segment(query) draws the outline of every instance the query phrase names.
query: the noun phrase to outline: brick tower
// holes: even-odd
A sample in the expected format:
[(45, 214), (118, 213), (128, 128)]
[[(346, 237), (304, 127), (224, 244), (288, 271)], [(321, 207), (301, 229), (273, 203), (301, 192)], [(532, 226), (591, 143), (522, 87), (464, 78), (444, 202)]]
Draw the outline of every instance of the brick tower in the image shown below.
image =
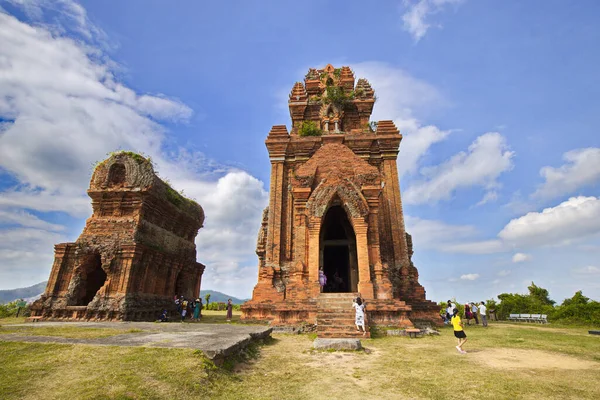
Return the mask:
[(182, 196), (157, 177), (149, 160), (135, 153), (120, 152), (103, 161), (95, 168), (88, 192), (92, 200), (93, 213), (76, 242), (56, 244), (55, 257), (45, 292), (32, 306), (32, 315), (52, 319), (79, 320), (155, 320), (163, 309), (174, 310), (173, 295), (182, 295), (189, 299), (199, 295), (202, 274), (205, 267), (196, 261), (196, 248), (194, 240), (204, 221), (204, 212), (199, 204)]
[[(252, 299), (242, 306), (243, 318), (269, 320), (274, 324), (317, 323), (320, 336), (339, 336), (352, 321), (351, 299), (359, 293), (367, 301), (368, 324), (404, 327), (423, 322), (438, 324), (439, 320), (437, 305), (425, 299), (425, 291), (418, 281), (418, 272), (411, 261), (413, 241), (405, 231), (396, 161), (402, 136), (392, 121), (369, 122), (375, 99), (374, 91), (366, 79), (356, 81), (350, 67), (335, 68), (328, 64), (324, 69), (310, 69), (302, 82), (295, 83), (290, 94), (289, 106), (292, 123), (291, 133), (284, 125), (273, 126), (266, 141), (271, 163), (270, 202), (264, 212), (256, 249), (259, 259), (258, 282), (254, 289)], [(318, 279), (320, 267), (329, 280), (322, 294)]]

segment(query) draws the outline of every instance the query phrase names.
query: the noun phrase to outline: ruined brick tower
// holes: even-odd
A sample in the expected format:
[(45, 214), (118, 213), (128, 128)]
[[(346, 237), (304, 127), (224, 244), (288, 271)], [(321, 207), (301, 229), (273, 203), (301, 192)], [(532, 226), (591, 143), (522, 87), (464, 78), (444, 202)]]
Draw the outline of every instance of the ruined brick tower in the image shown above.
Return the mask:
[[(418, 273), (412, 262), (412, 240), (405, 231), (396, 161), (402, 136), (392, 121), (369, 122), (375, 99), (374, 91), (366, 79), (356, 81), (350, 67), (335, 68), (328, 64), (323, 70), (310, 69), (303, 82), (294, 83), (289, 100), (292, 128), (289, 134), (285, 125), (273, 126), (266, 141), (271, 163), (270, 202), (264, 212), (256, 249), (259, 259), (258, 282), (254, 289), (252, 299), (242, 306), (244, 319), (270, 319), (274, 324), (317, 323), (319, 331), (328, 324), (333, 337), (337, 328), (331, 321), (336, 319), (340, 325), (344, 317), (325, 312), (343, 303), (350, 310), (352, 297), (359, 293), (367, 300), (368, 320), (371, 325), (409, 326), (422, 322), (439, 322), (437, 305), (425, 299), (425, 291), (418, 281)], [(320, 293), (319, 268), (323, 268), (328, 280), (324, 293)]]
[(55, 259), (45, 292), (32, 306), (33, 315), (51, 319), (138, 320), (155, 320), (162, 309), (173, 309), (173, 295), (183, 295), (187, 298), (198, 296), (204, 266), (196, 261), (196, 248), (194, 240), (204, 221), (204, 213), (200, 205), (182, 196), (156, 176), (150, 161), (134, 153), (121, 152), (113, 155), (98, 165), (93, 173), (88, 194), (92, 198), (93, 215), (87, 220), (85, 228), (75, 243), (63, 243), (55, 245)]

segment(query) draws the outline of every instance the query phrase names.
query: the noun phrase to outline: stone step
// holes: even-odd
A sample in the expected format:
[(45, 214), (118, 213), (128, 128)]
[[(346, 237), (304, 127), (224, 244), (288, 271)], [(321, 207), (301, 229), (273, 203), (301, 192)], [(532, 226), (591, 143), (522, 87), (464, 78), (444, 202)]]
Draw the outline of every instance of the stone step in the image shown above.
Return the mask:
[(351, 323), (343, 324), (335, 323), (329, 324), (325, 324), (317, 325), (317, 331), (323, 331), (333, 329), (337, 329), (345, 331), (349, 331), (356, 330), (356, 327), (353, 320)]
[(330, 330), (323, 332), (317, 332), (317, 337), (322, 338), (370, 338), (370, 332), (368, 332), (363, 336), (363, 332), (355, 332), (357, 331), (352, 332), (338, 331)]
[(343, 293), (320, 293), (318, 299), (327, 298), (354, 298), (358, 297), (358, 292), (353, 293), (351, 292), (345, 292)]

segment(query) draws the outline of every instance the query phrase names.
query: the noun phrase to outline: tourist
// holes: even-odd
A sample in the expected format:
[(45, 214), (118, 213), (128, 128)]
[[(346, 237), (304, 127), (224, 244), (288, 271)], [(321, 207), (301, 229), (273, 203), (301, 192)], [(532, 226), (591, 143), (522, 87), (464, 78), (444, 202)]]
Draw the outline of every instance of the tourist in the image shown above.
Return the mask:
[(168, 314), (167, 310), (163, 310), (163, 311), (159, 317), (158, 320), (158, 322), (168, 322)]
[(485, 327), (487, 327), (488, 326), (486, 314), (487, 308), (485, 305), (485, 304), (482, 300), (480, 307), (479, 305), (479, 310), (482, 321), (482, 325)]
[(195, 300), (194, 309), (193, 318), (197, 323), (199, 320), (199, 318), (201, 306), (201, 302), (199, 298)]
[(360, 332), (362, 327), (363, 335), (364, 336), (366, 335), (365, 320), (365, 306), (362, 301), (359, 295), (353, 302), (353, 306), (355, 309), (355, 323), (357, 331)]
[(183, 301), (182, 301), (181, 320), (182, 324), (183, 323), (187, 314), (188, 302), (187, 300), (182, 297)]
[(227, 308), (226, 307), (227, 311), (226, 319), (227, 317), (227, 322), (230, 322), (232, 318), (232, 311), (233, 307), (232, 303), (232, 299), (228, 299)]
[(471, 310), (473, 317), (474, 318), (477, 325), (479, 324), (478, 315), (477, 316), (478, 310), (478, 308), (475, 303), (472, 302), (471, 305)]
[(181, 301), (177, 295), (175, 295), (175, 297), (174, 301), (177, 309), (177, 313), (180, 314), (181, 312)]
[(324, 272), (322, 266), (319, 270), (319, 277), (320, 291), (323, 292), (323, 289), (324, 287), (327, 283), (327, 278)]
[(333, 280), (334, 284), (334, 291), (339, 292), (345, 291), (344, 290), (344, 282), (342, 278), (339, 275), (338, 271), (336, 270), (334, 274)]
[(472, 318), (472, 311), (471, 313), (470, 305), (467, 303), (465, 303), (464, 308), (465, 316), (467, 320), (467, 324), (470, 325), (470, 321)]
[(452, 300), (447, 300), (446, 317), (449, 322), (454, 314), (454, 310), (457, 309), (455, 304), (450, 301)]
[(462, 347), (467, 340), (467, 337), (463, 329), (463, 325), (461, 319), (461, 318), (458, 314), (458, 309), (455, 308), (453, 314), (451, 321), (453, 326), (455, 336), (458, 340), (458, 344), (456, 348), (460, 354), (466, 354), (466, 351), (463, 350)]

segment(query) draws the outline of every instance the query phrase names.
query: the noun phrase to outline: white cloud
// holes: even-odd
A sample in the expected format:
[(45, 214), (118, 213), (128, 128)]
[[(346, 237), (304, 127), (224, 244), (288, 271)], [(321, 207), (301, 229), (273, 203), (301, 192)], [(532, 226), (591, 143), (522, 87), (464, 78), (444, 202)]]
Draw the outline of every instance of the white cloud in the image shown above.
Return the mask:
[(62, 231), (66, 228), (61, 225), (49, 223), (23, 210), (13, 209), (4, 209), (0, 208), (0, 226), (4, 224), (7, 225), (18, 225), (23, 227), (36, 228), (51, 231)]
[[(416, 43), (427, 33), (427, 32), (432, 25), (427, 21), (428, 17), (441, 11), (448, 5), (458, 5), (464, 1), (462, 0), (418, 0), (416, 1), (404, 0), (406, 11), (402, 16), (403, 25), (403, 29), (411, 34)], [(440, 24), (434, 26), (441, 28)]]
[(433, 203), (450, 198), (454, 191), (460, 188), (475, 186), (482, 186), (489, 190), (498, 186), (497, 179), (500, 174), (513, 168), (512, 158), (515, 154), (508, 150), (505, 139), (498, 133), (486, 133), (475, 140), (469, 147), (467, 152), (460, 152), (447, 161), (437, 166), (422, 169), (421, 172), (427, 179), (413, 184), (405, 191), (403, 198), (405, 203), (412, 204)]
[(412, 235), (415, 248), (424, 249), (445, 249), (451, 243), (471, 237), (477, 234), (477, 230), (474, 226), (466, 225), (451, 225), (438, 220), (428, 220), (406, 215), (405, 218), (406, 231)]
[(495, 239), (490, 240), (476, 241), (465, 241), (457, 242), (445, 245), (441, 247), (441, 250), (450, 253), (480, 254), (489, 254), (501, 252), (506, 250), (503, 242), (499, 240)]
[(600, 198), (579, 196), (572, 198), (554, 207), (545, 209), (541, 212), (531, 212), (522, 217), (511, 220), (498, 235), (503, 241), (519, 247), (531, 247), (567, 243), (572, 240), (600, 232)]
[(497, 192), (495, 190), (491, 190), (487, 192), (486, 192), (482, 200), (477, 203), (476, 206), (480, 206), (485, 204), (489, 202), (493, 202), (497, 200), (498, 196)]
[[(0, 129), (0, 167), (18, 180), (18, 185), (0, 192), (0, 241), (0, 279), (7, 288), (35, 283), (47, 278), (53, 260), (53, 244), (74, 239), (50, 231), (60, 231), (63, 227), (42, 220), (26, 210), (64, 212), (79, 218), (88, 217), (91, 211), (90, 200), (86, 193), (94, 162), (106, 158), (106, 153), (120, 149), (130, 149), (152, 157), (162, 177), (170, 179), (174, 187), (197, 199), (206, 211), (206, 221), (198, 236), (198, 259), (208, 266), (202, 284), (203, 289), (225, 289), (233, 295), (248, 295), (256, 281), (257, 261), (254, 251), (262, 210), (268, 199), (261, 182), (246, 173), (218, 165), (199, 153), (178, 149), (167, 154), (162, 150), (167, 133), (160, 121), (185, 121), (192, 113), (191, 109), (178, 101), (162, 95), (139, 94), (119, 82), (114, 71), (117, 66), (94, 44), (72, 39), (46, 25), (29, 25), (0, 12), (0, 116), (5, 122)], [(51, 2), (36, 1), (27, 3), (30, 13), (36, 13), (36, 6), (47, 7)], [(80, 19), (82, 26), (90, 27), (86, 19)]]
[(53, 261), (53, 250), (54, 244), (64, 242), (68, 239), (62, 234), (39, 229), (27, 228), (18, 228), (7, 230), (0, 229), (0, 290), (26, 286), (47, 280)]
[(473, 281), (479, 278), (481, 276), (478, 274), (469, 273), (471, 274), (467, 274), (461, 275), (460, 279), (462, 280), (466, 280)]
[(551, 198), (574, 192), (580, 188), (594, 184), (600, 181), (600, 148), (584, 148), (570, 151), (564, 154), (563, 159), (567, 162), (558, 168), (548, 166), (544, 167), (540, 170), (540, 175), (546, 180), (533, 195), (533, 197), (544, 198)]
[(517, 263), (521, 262), (530, 261), (532, 258), (532, 256), (528, 254), (522, 253), (517, 253), (513, 255), (512, 260), (513, 263)]
[(401, 69), (392, 67), (387, 64), (378, 62), (364, 62), (351, 65), (357, 78), (363, 77), (368, 79), (375, 91), (378, 100), (373, 111), (372, 120), (393, 120), (403, 136), (397, 163), (399, 177), (416, 172), (419, 162), (427, 153), (431, 146), (446, 139), (451, 132), (450, 130), (443, 130), (433, 125), (424, 125), (414, 116), (422, 111), (435, 107), (443, 103), (442, 96), (436, 88)]
[(585, 266), (587, 267), (577, 268), (579, 269), (574, 269), (574, 272), (578, 274), (589, 275), (600, 275), (600, 267), (592, 266)]
[(502, 270), (498, 272), (497, 275), (501, 277), (505, 277), (511, 274), (511, 271), (509, 270)]

